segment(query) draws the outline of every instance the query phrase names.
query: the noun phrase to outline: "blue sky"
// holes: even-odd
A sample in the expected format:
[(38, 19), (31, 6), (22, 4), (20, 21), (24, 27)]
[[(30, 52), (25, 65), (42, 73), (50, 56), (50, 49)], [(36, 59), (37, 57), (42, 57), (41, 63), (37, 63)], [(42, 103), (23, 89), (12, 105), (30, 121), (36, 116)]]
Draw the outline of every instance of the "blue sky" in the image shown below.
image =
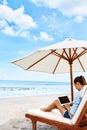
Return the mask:
[[(18, 67), (10, 63), (14, 60), (25, 56), (33, 52), (38, 49), (52, 44), (63, 40), (69, 37), (71, 37), (75, 39), (78, 39), (87, 40), (87, 1), (85, 0), (72, 0), (74, 1), (66, 0), (15, 0), (0, 0), (0, 79), (15, 80), (53, 80), (62, 81), (63, 76), (66, 82), (66, 76), (65, 74), (57, 75), (44, 74), (42, 73), (25, 71)], [(67, 74), (67, 79), (69, 79), (69, 77)]]

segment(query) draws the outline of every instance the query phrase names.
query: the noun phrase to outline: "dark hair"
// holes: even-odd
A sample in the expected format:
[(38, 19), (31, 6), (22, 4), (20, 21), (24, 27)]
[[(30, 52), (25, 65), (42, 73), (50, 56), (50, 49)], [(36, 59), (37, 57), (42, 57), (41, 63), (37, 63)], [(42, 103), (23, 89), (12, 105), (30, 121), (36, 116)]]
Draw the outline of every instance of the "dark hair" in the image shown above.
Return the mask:
[(86, 85), (87, 84), (85, 79), (84, 76), (79, 76), (74, 79), (74, 83), (77, 83), (78, 82), (82, 85)]

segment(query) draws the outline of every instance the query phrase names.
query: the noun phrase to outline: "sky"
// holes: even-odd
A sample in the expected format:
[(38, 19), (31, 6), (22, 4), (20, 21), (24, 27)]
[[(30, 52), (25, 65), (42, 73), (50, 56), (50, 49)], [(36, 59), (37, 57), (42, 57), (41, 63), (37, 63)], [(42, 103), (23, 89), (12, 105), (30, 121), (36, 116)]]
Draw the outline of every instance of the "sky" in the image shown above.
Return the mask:
[(66, 82), (69, 78), (69, 75), (67, 74), (54, 75), (37, 72), (24, 71), (23, 69), (17, 66), (12, 64), (11, 62), (15, 60), (26, 56), (30, 54), (36, 50), (49, 45), (65, 40), (67, 38), (72, 38), (82, 40), (87, 40), (87, 1), (85, 0), (72, 0), (74, 1), (66, 0), (0, 0), (0, 80), (41, 80), (62, 81), (63, 78)]

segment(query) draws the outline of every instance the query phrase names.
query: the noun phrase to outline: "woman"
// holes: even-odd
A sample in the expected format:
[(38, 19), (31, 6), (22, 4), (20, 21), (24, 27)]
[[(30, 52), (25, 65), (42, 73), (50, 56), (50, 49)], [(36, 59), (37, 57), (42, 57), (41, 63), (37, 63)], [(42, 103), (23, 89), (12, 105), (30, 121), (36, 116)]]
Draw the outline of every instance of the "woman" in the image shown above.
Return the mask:
[(79, 76), (74, 79), (74, 84), (75, 88), (79, 91), (78, 92), (75, 97), (73, 101), (72, 106), (68, 105), (70, 104), (62, 106), (61, 105), (57, 99), (52, 102), (52, 104), (51, 104), (47, 107), (45, 108), (40, 109), (45, 112), (48, 112), (56, 108), (59, 109), (59, 110), (64, 117), (72, 119), (72, 118), (76, 111), (80, 103), (82, 98), (81, 97), (83, 90), (84, 85), (86, 85), (86, 81), (84, 77), (85, 76)]

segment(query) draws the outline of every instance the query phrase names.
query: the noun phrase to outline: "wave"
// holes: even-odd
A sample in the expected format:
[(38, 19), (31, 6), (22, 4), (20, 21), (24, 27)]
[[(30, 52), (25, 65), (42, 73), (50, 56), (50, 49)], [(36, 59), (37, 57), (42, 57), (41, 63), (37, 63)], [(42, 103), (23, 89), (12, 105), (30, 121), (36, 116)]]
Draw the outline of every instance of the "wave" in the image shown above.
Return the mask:
[(60, 93), (69, 92), (70, 90), (69, 83), (65, 82), (56, 82), (40, 81), (12, 81), (4, 80), (0, 82), (0, 98), (14, 97), (25, 96), (29, 96), (33, 95), (31, 96), (37, 95), (52, 94), (56, 94)]

